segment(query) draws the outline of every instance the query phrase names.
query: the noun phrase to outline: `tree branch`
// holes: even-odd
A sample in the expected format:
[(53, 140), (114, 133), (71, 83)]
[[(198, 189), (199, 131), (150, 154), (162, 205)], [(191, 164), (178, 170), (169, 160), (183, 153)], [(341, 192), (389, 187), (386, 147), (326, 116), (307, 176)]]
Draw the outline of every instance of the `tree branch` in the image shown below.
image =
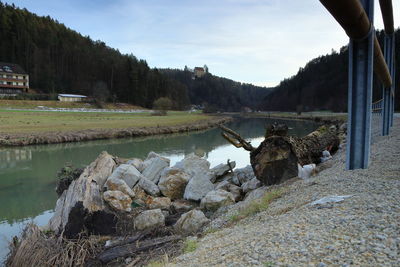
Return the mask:
[(222, 125), (220, 125), (220, 127), (223, 131), (221, 134), (223, 138), (233, 145), (238, 148), (243, 148), (248, 151), (252, 151), (255, 149), (250, 143), (245, 140), (237, 133), (231, 129)]

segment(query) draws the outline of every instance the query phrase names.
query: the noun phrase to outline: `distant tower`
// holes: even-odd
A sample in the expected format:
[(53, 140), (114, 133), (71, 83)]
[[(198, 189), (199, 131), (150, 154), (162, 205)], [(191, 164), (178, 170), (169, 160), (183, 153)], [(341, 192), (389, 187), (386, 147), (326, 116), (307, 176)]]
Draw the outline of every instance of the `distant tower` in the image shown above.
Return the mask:
[(204, 70), (207, 75), (209, 73), (208, 68), (208, 66), (206, 65), (204, 65)]

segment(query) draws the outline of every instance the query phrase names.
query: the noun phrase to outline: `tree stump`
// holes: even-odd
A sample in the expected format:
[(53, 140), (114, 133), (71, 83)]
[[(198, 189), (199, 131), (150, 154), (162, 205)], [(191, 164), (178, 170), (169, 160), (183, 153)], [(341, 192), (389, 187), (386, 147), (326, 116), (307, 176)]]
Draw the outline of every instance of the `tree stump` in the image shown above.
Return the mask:
[[(338, 127), (334, 125), (329, 126), (325, 125), (318, 128), (317, 130), (302, 138), (287, 136), (287, 126), (275, 124), (268, 126), (264, 141), (256, 148), (253, 147), (236, 133), (230, 129), (226, 131), (226, 127), (221, 128), (225, 131), (223, 134), (224, 138), (237, 147), (243, 147), (250, 152), (250, 161), (255, 174), (258, 179), (266, 185), (278, 184), (298, 175), (298, 163), (302, 166), (311, 163), (319, 163), (322, 156), (322, 151), (327, 150), (333, 153), (337, 150), (340, 142), (338, 134)], [(232, 141), (236, 138), (236, 142)]]

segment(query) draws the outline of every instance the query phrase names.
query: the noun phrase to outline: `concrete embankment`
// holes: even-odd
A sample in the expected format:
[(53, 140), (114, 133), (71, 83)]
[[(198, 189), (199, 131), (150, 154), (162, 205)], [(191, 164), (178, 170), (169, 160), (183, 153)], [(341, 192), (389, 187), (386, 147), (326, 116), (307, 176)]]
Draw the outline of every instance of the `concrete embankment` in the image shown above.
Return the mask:
[(145, 136), (167, 134), (180, 133), (203, 130), (215, 127), (223, 123), (231, 121), (232, 117), (211, 117), (208, 119), (175, 126), (134, 127), (130, 128), (106, 129), (93, 129), (77, 131), (57, 132), (30, 133), (0, 134), (0, 146), (19, 146), (41, 144), (49, 144), (86, 141), (92, 140), (109, 139)]

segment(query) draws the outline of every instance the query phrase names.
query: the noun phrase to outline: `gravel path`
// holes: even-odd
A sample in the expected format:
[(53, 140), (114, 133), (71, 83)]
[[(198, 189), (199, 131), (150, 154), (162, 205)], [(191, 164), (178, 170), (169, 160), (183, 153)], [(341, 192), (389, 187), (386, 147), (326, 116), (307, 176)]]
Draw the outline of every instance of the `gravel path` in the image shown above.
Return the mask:
[[(198, 240), (198, 248), (193, 252), (182, 255), (171, 262), (168, 266), (320, 266), (400, 266), (400, 127), (400, 118), (397, 117), (390, 137), (374, 137), (374, 143), (371, 148), (372, 153), (369, 170), (345, 171), (345, 154), (343, 149), (333, 157), (333, 166), (306, 180), (295, 180), (268, 190), (273, 190), (280, 186), (285, 191), (284, 195), (270, 204), (267, 210), (229, 225), (229, 218), (244, 203), (233, 205), (209, 227), (219, 227), (218, 231), (209, 234)], [(310, 205), (311, 202), (331, 195), (352, 195), (341, 202), (319, 205)]]

